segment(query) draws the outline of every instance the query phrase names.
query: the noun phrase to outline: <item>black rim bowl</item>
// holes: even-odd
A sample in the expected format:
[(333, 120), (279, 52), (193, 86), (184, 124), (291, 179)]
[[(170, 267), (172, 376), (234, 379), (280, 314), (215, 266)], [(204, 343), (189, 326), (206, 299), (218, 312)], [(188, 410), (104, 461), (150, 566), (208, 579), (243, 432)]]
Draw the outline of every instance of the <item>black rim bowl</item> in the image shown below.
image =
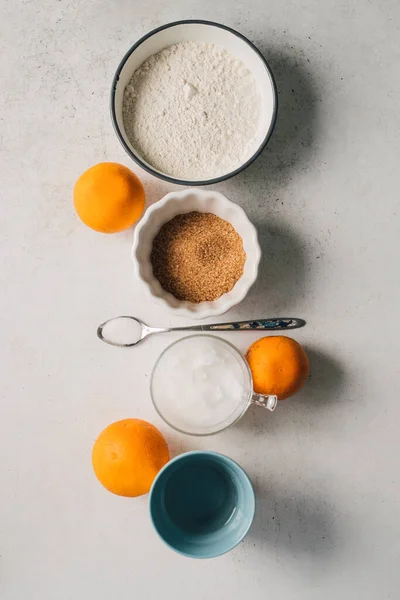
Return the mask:
[[(163, 180), (176, 184), (188, 186), (203, 186), (218, 183), (231, 178), (243, 171), (258, 158), (266, 146), (272, 134), (276, 123), (278, 107), (278, 97), (276, 85), (272, 72), (266, 60), (257, 47), (244, 36), (238, 32), (227, 26), (215, 22), (203, 20), (181, 20), (166, 24), (151, 31), (141, 38), (130, 48), (121, 61), (114, 76), (112, 84), (110, 103), (111, 117), (114, 129), (121, 144), (129, 156), (143, 169), (152, 175)], [(116, 89), (120, 74), (126, 62), (131, 55), (145, 40), (163, 30), (182, 24), (202, 24), (217, 27), (228, 31), (247, 43), (260, 58), (264, 64), (265, 68), (270, 80), (273, 93), (273, 112), (271, 121), (267, 132), (262, 143), (253, 155), (242, 165), (233, 171), (218, 177), (206, 180), (197, 180), (193, 181), (189, 180), (178, 179), (159, 172), (144, 162), (135, 154), (132, 151), (126, 143), (117, 122), (115, 108), (115, 97)]]

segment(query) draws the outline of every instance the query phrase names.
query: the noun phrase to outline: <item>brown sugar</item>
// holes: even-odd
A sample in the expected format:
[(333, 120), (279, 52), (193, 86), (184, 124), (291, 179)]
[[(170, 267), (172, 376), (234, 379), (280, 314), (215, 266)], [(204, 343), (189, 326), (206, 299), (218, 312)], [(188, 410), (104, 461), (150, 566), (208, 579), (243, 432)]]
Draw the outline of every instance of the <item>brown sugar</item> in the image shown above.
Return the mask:
[(190, 212), (190, 213), (178, 215), (162, 226), (159, 232), (154, 239), (151, 255), (151, 261), (154, 275), (158, 280), (164, 290), (170, 293), (178, 299), (196, 303), (215, 300), (232, 289), (243, 273), (246, 256), (241, 238), (231, 224), (211, 213)]

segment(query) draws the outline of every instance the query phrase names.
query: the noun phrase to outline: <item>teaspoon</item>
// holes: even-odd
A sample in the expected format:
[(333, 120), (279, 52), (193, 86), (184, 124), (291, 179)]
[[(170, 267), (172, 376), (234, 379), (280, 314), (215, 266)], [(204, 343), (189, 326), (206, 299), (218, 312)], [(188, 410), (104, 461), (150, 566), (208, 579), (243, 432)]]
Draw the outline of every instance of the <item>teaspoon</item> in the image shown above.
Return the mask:
[(134, 346), (141, 342), (147, 336), (158, 333), (193, 331), (236, 331), (253, 330), (276, 331), (296, 329), (304, 326), (306, 323), (303, 319), (295, 318), (271, 318), (233, 322), (178, 327), (162, 328), (150, 327), (137, 318), (130, 316), (121, 316), (107, 320), (98, 327), (97, 332), (98, 337), (104, 342), (119, 347), (129, 347)]

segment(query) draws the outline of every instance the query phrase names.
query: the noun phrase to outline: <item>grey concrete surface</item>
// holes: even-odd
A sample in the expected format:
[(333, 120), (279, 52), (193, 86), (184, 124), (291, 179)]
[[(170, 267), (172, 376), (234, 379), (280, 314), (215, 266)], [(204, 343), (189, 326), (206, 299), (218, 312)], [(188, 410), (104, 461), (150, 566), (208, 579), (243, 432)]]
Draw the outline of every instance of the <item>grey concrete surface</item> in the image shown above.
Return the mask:
[[(185, 599), (380, 600), (399, 599), (400, 516), (399, 511), (399, 308), (400, 6), (397, 0), (204, 1), (50, 0), (3, 2), (0, 23), (1, 55), (0, 118), (1, 239), (0, 302), (1, 331), (0, 496), (0, 596), (4, 600), (132, 599)], [(129, 165), (142, 177), (151, 203), (173, 188), (139, 171), (124, 153), (112, 130), (108, 109), (110, 83), (120, 58), (136, 39), (154, 27), (181, 18), (205, 18), (232, 25), (256, 43), (270, 62), (279, 87), (280, 111), (275, 133), (262, 157), (242, 175), (216, 187), (244, 207), (260, 231), (264, 253), (261, 277), (246, 300), (226, 317), (298, 316), (307, 319), (307, 327), (294, 334), (310, 354), (312, 377), (300, 395), (282, 403), (273, 415), (254, 408), (236, 427), (209, 439), (197, 440), (175, 434), (159, 421), (149, 399), (149, 378), (155, 359), (174, 336), (151, 338), (139, 348), (125, 351), (102, 345), (95, 337), (96, 326), (111, 315), (134, 314), (155, 325), (183, 323), (148, 303), (132, 277), (130, 258), (131, 232), (105, 237), (82, 226), (74, 212), (71, 197), (73, 184), (82, 171), (98, 161), (111, 160)], [(174, 453), (199, 448), (219, 450), (240, 462), (255, 482), (258, 500), (256, 520), (249, 536), (235, 551), (214, 561), (194, 562), (174, 554), (158, 540), (147, 517), (147, 497), (127, 501), (105, 492), (96, 481), (91, 468), (91, 447), (96, 436), (109, 422), (130, 416), (144, 418), (161, 427)], [(243, 350), (258, 336), (251, 333), (226, 335)]]

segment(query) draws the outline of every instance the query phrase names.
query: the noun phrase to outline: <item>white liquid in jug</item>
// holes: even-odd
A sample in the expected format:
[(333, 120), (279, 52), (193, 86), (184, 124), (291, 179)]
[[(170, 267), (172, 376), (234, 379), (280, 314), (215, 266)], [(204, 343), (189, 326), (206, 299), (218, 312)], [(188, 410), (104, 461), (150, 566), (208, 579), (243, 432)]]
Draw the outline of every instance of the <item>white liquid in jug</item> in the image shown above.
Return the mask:
[(205, 434), (218, 431), (232, 423), (241, 416), (249, 401), (250, 385), (250, 376), (246, 363), (238, 351), (223, 340), (212, 336), (197, 335), (182, 339), (169, 347), (161, 356), (153, 374), (151, 389), (154, 403), (161, 416), (172, 426), (186, 433)]

